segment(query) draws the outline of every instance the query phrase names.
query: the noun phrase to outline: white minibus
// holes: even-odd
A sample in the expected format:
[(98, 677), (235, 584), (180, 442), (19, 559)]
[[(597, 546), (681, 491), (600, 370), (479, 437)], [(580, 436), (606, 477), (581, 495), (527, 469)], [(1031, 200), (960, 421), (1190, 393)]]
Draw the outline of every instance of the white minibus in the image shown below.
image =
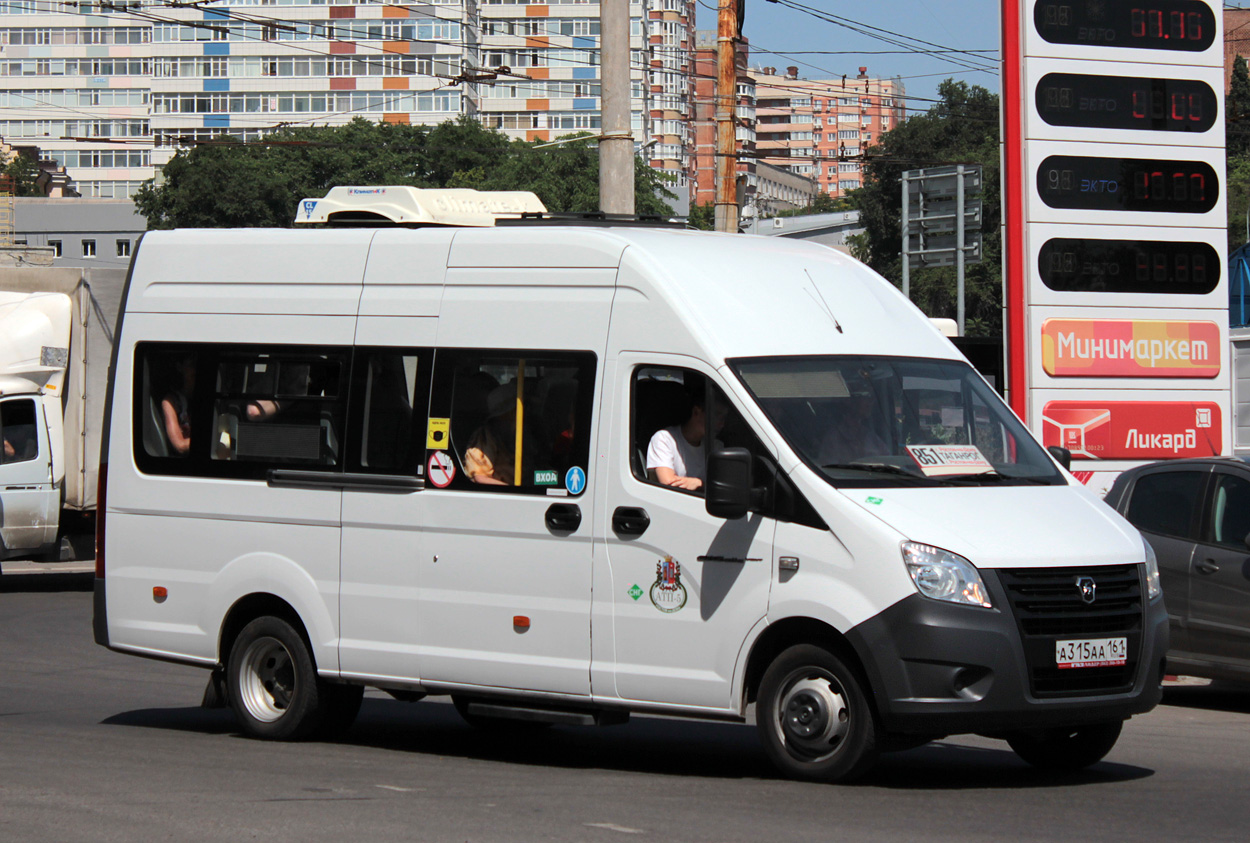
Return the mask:
[(135, 252), (119, 321), (100, 477), (94, 635), (111, 650), (207, 668), (248, 735), (279, 740), (338, 733), (353, 723), (365, 686), (408, 700), (448, 695), (468, 722), (492, 727), (619, 723), (636, 712), (755, 722), (770, 759), (791, 776), (842, 781), (865, 771), (879, 753), (965, 732), (1000, 738), (1035, 766), (1070, 770), (1097, 762), (1114, 746), (1124, 721), (1157, 705), (1168, 638), (1154, 555), (1137, 531), (1070, 476), (921, 312), (869, 268), (831, 249), (798, 241), (619, 223), (535, 220), (529, 200), (391, 188), (342, 188), (301, 204), (298, 221), (326, 224), (306, 230), (184, 230), (148, 232)]

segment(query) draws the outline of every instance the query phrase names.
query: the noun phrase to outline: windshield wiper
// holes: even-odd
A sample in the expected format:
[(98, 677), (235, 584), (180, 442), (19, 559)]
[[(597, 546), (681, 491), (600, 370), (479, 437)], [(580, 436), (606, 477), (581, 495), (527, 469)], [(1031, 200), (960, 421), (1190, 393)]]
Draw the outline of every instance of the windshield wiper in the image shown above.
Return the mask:
[(947, 475), (936, 478), (947, 482), (974, 481), (988, 481), (995, 482), (1018, 481), (1024, 483), (1038, 485), (1049, 485), (1049, 481), (1039, 478), (1010, 475), (992, 469), (988, 471), (972, 474)]
[(822, 465), (821, 468), (826, 470), (831, 469), (856, 470), (869, 472), (886, 473), (905, 477), (914, 480), (932, 480), (932, 479), (892, 464), (867, 462), (855, 462), (853, 463), (838, 463)]

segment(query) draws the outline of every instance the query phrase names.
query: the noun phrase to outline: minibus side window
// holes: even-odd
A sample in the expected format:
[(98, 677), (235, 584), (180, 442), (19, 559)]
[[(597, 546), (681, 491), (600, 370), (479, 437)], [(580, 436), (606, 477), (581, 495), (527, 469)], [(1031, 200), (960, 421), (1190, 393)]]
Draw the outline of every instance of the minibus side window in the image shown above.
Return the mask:
[(142, 454), (149, 457), (187, 459), (192, 456), (193, 411), (199, 365), (199, 355), (194, 349), (182, 346), (141, 345), (137, 353), (136, 414), (137, 440), (142, 443)]
[(261, 349), (253, 351), (224, 351), (218, 357), (212, 417), (211, 459), (297, 466), (337, 466), (342, 458), (346, 396), (346, 355), (342, 353), (304, 353), (275, 349)]
[(333, 347), (142, 343), (136, 346), (133, 437), (136, 463), (144, 473), (174, 474), (263, 480), (272, 467), (340, 471), (344, 465), (350, 348)]
[(33, 399), (16, 399), (0, 402), (0, 439), (3, 443), (0, 447), (0, 464), (14, 463), (32, 460), (38, 457), (38, 442), (35, 404)]
[[(721, 390), (696, 371), (674, 367), (644, 366), (636, 369), (633, 377), (630, 455), (631, 472), (641, 481), (669, 487), (676, 491), (702, 495), (707, 455), (714, 449), (743, 446), (756, 457), (756, 482), (761, 482), (761, 461), (772, 462), (761, 442)], [(669, 478), (669, 483), (662, 483), (662, 476)]]
[[(595, 354), (588, 352), (464, 350), (438, 350), (429, 422), (427, 487), (485, 491), (578, 495), (586, 488), (595, 374)], [(433, 440), (443, 428), (448, 432), (446, 442)]]
[[(432, 350), (358, 349), (353, 376), (353, 408), (348, 428), (359, 433), (353, 446), (349, 470), (355, 472), (417, 476), (421, 474), (427, 423)], [(446, 431), (438, 425), (427, 434), (435, 445), (445, 441)]]

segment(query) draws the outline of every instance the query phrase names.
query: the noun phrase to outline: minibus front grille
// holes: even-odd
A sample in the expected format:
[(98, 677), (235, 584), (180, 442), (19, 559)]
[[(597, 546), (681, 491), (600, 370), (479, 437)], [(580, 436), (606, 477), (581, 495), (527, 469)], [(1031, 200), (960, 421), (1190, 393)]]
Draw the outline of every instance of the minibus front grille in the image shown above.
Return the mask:
[[(1142, 584), (1139, 564), (1111, 566), (1028, 569), (1001, 569), (997, 571), (1021, 633), (1031, 690), (1035, 697), (1081, 696), (1125, 692), (1133, 688), (1142, 642), (1143, 616)], [(1055, 662), (1055, 642), (1060, 640), (1122, 637), (1127, 638), (1127, 661), (1121, 666), (1059, 669)], [(1078, 583), (1085, 577), (1094, 582), (1092, 601), (1087, 602)]]

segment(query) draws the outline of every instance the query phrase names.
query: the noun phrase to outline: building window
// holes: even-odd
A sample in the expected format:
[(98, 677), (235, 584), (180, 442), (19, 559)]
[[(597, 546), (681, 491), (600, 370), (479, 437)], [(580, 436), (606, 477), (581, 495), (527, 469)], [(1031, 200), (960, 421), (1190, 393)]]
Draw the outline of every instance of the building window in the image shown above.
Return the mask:
[(82, 249), (82, 257), (87, 258), (96, 257), (96, 241), (93, 239), (89, 240), (85, 239), (81, 241)]
[(117, 257), (129, 258), (131, 254), (131, 241), (128, 239), (120, 239), (116, 241), (116, 253)]
[(54, 258), (58, 258), (62, 257), (62, 250), (63, 248), (61, 240), (48, 240), (48, 246), (52, 248)]

